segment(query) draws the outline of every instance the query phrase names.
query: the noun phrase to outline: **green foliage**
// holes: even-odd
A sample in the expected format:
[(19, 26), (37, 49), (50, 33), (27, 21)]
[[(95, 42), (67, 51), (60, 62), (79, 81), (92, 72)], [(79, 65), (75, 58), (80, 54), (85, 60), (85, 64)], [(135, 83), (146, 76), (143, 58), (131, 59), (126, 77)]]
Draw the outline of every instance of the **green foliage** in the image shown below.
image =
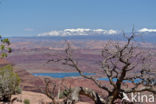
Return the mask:
[(0, 101), (10, 101), (12, 95), (19, 93), (21, 93), (21, 90), (19, 85), (21, 80), (20, 79), (18, 75), (13, 71), (13, 67), (11, 65), (7, 65), (5, 66), (0, 68)]
[(0, 54), (1, 58), (7, 57), (7, 53), (11, 53), (12, 51), (13, 50), (9, 47), (11, 43), (10, 42), (8, 38), (2, 38), (0, 34)]
[(30, 104), (30, 100), (28, 99), (24, 99), (24, 104)]
[[(13, 69), (11, 65), (7, 65), (3, 67), (0, 67), (0, 101), (7, 102), (9, 102), (11, 100), (11, 96), (14, 94), (21, 93), (21, 90), (19, 86), (20, 82), (20, 78), (19, 77), (13, 70)], [(0, 35), (0, 59), (3, 58), (7, 57), (9, 52), (10, 54), (12, 51), (13, 50), (9, 47), (10, 43), (10, 42), (8, 38), (2, 38)]]
[(10, 42), (8, 38), (3, 38), (5, 39), (1, 39), (2, 43), (7, 43), (5, 44), (10, 45)]
[(59, 96), (59, 98), (63, 98), (68, 96), (72, 91), (72, 89), (70, 88), (68, 89), (66, 89), (61, 92)]

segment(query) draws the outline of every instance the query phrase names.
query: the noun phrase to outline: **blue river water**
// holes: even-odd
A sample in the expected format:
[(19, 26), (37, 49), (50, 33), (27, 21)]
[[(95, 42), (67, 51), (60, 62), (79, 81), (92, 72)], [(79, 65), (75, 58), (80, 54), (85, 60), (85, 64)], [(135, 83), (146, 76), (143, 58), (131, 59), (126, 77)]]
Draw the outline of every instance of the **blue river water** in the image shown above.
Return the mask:
[[(34, 76), (47, 76), (55, 78), (59, 78), (72, 77), (78, 77), (81, 75), (77, 72), (72, 72), (68, 73), (33, 73)], [(94, 73), (82, 73), (85, 75), (97, 75)]]
[[(134, 83), (138, 83), (142, 81), (142, 80), (138, 78), (134, 80)], [(110, 81), (109, 80), (108, 78), (98, 78), (98, 80)], [(122, 81), (125, 82), (132, 83), (132, 81), (126, 80)], [(114, 83), (115, 82), (117, 81), (117, 78), (114, 78), (112, 79)]]
[[(72, 77), (78, 77), (81, 75), (77, 72), (72, 72), (68, 73), (33, 73), (34, 76), (47, 76), (55, 78), (59, 78)], [(97, 80), (109, 81), (110, 80), (106, 77), (107, 78), (98, 78)], [(82, 73), (85, 75), (97, 75), (94, 73)], [(140, 79), (136, 79), (135, 78), (134, 83), (138, 83), (142, 80)], [(132, 83), (132, 81), (126, 80), (123, 81), (125, 82)], [(117, 78), (113, 78), (113, 81), (116, 82), (117, 80)]]

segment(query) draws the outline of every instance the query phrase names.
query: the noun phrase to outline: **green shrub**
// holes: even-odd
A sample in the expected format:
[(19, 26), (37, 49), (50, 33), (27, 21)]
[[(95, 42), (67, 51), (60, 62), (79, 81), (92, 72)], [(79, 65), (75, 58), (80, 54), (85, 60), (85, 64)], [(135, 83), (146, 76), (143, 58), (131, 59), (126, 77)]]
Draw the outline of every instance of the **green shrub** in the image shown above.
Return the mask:
[(7, 54), (12, 52), (12, 49), (9, 47), (11, 43), (10, 42), (8, 38), (2, 38), (0, 34), (0, 58), (4, 58), (8, 56), (9, 55)]
[(24, 104), (30, 104), (30, 100), (28, 99), (24, 99)]
[(68, 96), (72, 91), (72, 89), (70, 88), (68, 89), (66, 89), (61, 92), (59, 96), (59, 98), (63, 98)]
[(13, 71), (13, 67), (11, 65), (7, 65), (5, 66), (0, 68), (0, 101), (2, 101), (6, 102), (10, 101), (12, 95), (16, 94), (21, 92), (20, 85), (19, 87), (20, 81), (20, 79), (18, 75)]

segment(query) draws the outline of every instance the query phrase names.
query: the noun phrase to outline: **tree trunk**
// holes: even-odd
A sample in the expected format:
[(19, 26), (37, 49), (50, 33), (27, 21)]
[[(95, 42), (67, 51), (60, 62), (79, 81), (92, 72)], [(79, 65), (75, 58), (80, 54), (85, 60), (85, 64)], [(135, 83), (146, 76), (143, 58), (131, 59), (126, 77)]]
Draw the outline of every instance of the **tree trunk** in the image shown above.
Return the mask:
[(99, 93), (97, 93), (91, 89), (87, 88), (79, 87), (75, 87), (77, 88), (73, 88), (72, 91), (71, 95), (70, 96), (70, 100), (74, 102), (78, 102), (79, 100), (79, 95), (84, 95), (92, 99), (95, 103), (96, 104), (106, 104), (105, 100), (101, 98), (98, 94)]

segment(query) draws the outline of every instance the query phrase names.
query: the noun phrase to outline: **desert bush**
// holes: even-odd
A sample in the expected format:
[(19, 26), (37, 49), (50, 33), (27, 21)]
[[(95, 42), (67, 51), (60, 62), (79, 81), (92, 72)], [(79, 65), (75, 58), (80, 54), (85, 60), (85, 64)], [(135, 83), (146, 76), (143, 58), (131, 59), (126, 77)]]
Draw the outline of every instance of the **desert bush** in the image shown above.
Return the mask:
[(20, 83), (20, 79), (18, 75), (13, 71), (13, 67), (11, 65), (7, 65), (5, 66), (0, 68), (0, 101), (6, 102), (10, 101), (12, 95), (14, 94), (21, 93), (21, 90), (19, 85)]
[(70, 88), (66, 89), (60, 92), (59, 98), (63, 98), (68, 97), (68, 95), (73, 91), (71, 90), (73, 89)]
[(30, 104), (30, 100), (28, 99), (24, 99), (24, 104)]
[[(4, 64), (0, 65), (0, 101), (6, 102), (10, 102), (11, 98), (12, 95), (14, 94), (21, 93), (21, 90), (19, 86), (20, 82), (20, 78), (19, 77), (13, 70), (13, 69), (12, 65), (7, 65)], [(8, 55), (8, 53), (12, 52), (12, 48), (11, 50), (10, 45), (11, 44), (8, 38), (2, 38), (0, 34), (0, 60), (1, 60), (7, 57)]]

